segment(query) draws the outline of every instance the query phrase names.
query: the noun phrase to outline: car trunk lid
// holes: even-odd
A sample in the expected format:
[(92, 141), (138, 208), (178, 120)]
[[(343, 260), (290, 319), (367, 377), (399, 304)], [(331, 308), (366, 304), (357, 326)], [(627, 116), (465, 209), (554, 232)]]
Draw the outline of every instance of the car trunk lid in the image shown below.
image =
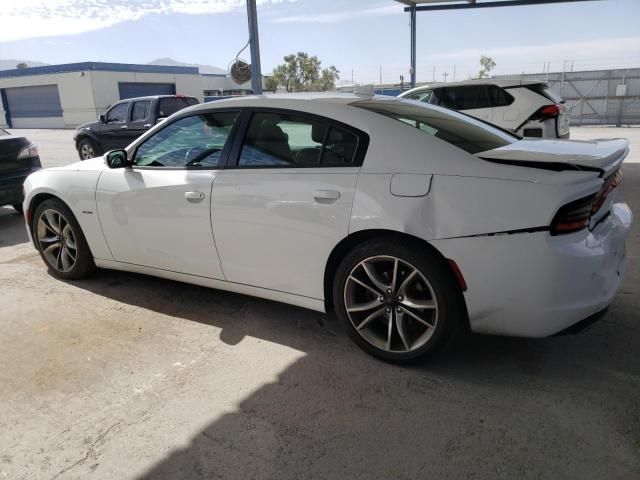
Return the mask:
[(476, 156), (491, 162), (560, 171), (565, 170), (577, 170), (598, 171), (602, 177), (606, 177), (617, 171), (620, 167), (629, 150), (629, 141), (625, 139), (603, 139), (586, 141), (566, 140), (534, 140), (524, 139), (496, 149), (477, 153)]
[(22, 158), (18, 158), (19, 152), (30, 144), (29, 140), (24, 137), (9, 135), (2, 135), (0, 138), (0, 174), (18, 173), (24, 171), (28, 171), (31, 167), (31, 157)]

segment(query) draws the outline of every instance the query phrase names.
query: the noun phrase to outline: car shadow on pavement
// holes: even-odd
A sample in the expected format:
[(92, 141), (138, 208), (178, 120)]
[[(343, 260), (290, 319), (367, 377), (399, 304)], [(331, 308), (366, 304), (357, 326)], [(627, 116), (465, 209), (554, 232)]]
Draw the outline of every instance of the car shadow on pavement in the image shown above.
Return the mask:
[(0, 247), (4, 247), (26, 242), (28, 241), (27, 233), (26, 233), (23, 215), (17, 212), (11, 207), (0, 207)]
[(464, 335), (442, 352), (416, 365), (402, 367), (383, 363), (364, 354), (347, 339), (333, 316), (245, 296), (130, 273), (99, 270), (95, 276), (72, 285), (126, 304), (220, 328), (220, 340), (234, 346), (248, 336), (283, 345), (304, 352), (304, 356), (287, 367), (276, 379), (248, 395), (236, 408), (199, 431), (185, 447), (175, 449), (139, 479), (246, 478), (544, 478), (552, 472), (558, 478), (623, 478), (640, 465), (621, 453), (640, 446), (635, 432), (640, 429), (637, 400), (640, 389), (640, 357), (635, 353), (640, 342), (637, 305), (638, 285), (631, 286), (620, 295), (605, 318), (584, 333), (536, 340)]

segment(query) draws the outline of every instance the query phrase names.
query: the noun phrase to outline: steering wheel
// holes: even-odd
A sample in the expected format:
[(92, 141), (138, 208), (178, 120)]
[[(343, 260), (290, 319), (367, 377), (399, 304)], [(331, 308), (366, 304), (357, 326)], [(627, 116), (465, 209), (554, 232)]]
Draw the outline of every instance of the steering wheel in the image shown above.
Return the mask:
[[(201, 149), (204, 147), (192, 147), (186, 152), (185, 157), (185, 162), (186, 160), (185, 166), (193, 166), (199, 163), (205, 158), (212, 154), (221, 150), (220, 148), (214, 147)], [(201, 150), (195, 157), (188, 161), (188, 159), (193, 150)]]

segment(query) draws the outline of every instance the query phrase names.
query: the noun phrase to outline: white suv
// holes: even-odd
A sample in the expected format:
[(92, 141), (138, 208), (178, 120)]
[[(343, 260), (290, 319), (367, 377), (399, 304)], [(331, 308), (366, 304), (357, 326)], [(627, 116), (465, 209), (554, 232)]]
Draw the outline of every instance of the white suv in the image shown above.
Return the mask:
[(569, 113), (563, 99), (553, 92), (545, 82), (513, 80), (483, 79), (449, 83), (432, 83), (409, 90), (401, 94), (402, 98), (433, 104), (459, 111), (513, 132), (522, 137), (555, 138), (569, 138)]

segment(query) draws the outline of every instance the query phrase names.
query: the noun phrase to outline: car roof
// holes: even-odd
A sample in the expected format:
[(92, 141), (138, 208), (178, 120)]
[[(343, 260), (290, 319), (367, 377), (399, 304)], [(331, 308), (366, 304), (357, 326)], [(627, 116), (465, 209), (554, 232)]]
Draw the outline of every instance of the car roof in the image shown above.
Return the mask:
[(188, 95), (151, 95), (149, 96), (135, 97), (123, 99), (116, 103), (119, 103), (127, 101), (132, 101), (149, 100), (165, 98), (196, 98), (196, 97)]
[(454, 82), (430, 82), (402, 93), (406, 94), (410, 92), (417, 92), (434, 88), (458, 86), (479, 85), (493, 85), (505, 88), (516, 87), (530, 85), (547, 85), (547, 82), (539, 80), (504, 79), (485, 78), (481, 79), (476, 79)]

